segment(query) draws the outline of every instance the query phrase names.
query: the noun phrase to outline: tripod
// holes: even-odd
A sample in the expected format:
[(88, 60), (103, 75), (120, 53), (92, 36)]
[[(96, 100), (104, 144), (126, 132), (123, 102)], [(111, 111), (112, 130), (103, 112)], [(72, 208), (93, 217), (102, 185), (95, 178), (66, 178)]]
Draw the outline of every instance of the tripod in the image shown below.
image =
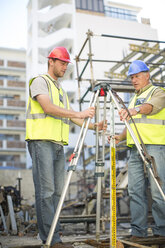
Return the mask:
[[(48, 236), (46, 243), (43, 248), (49, 248), (50, 246), (54, 231), (56, 227), (64, 201), (70, 181), (73, 173), (76, 169), (77, 164), (80, 156), (84, 140), (86, 136), (89, 124), (90, 124), (91, 118), (87, 118), (89, 119), (84, 120), (74, 151), (70, 158), (70, 163), (68, 169), (68, 173), (67, 177), (56, 211)], [(103, 154), (102, 159), (98, 159), (98, 152), (97, 148), (98, 140), (98, 136), (96, 136), (96, 174), (98, 178), (97, 183), (98, 188), (97, 189), (97, 199), (96, 222), (96, 239), (99, 240), (100, 222), (100, 208), (101, 188), (101, 177), (103, 176), (104, 156), (104, 151)], [(110, 85), (106, 83), (100, 83), (94, 87), (89, 106), (95, 106), (98, 100), (98, 96), (104, 96), (104, 106), (106, 102), (107, 91), (110, 95), (110, 96), (119, 111), (121, 109), (120, 105), (115, 96), (113, 91), (111, 89)], [(129, 123), (125, 120), (124, 122), (133, 139), (139, 153), (144, 163), (148, 169), (156, 184), (164, 200), (165, 200), (165, 196), (158, 182), (153, 173), (150, 162), (146, 158), (142, 148)], [(116, 229), (112, 234), (114, 241), (112, 245), (111, 243), (111, 248), (116, 248)], [(116, 222), (114, 221), (113, 228), (116, 228)], [(105, 136), (103, 136), (103, 146), (105, 141)], [(104, 118), (105, 116), (105, 108), (104, 110)]]
[[(79, 136), (75, 147), (73, 153), (70, 158), (70, 163), (68, 167), (68, 173), (62, 193), (56, 211), (51, 227), (49, 233), (46, 243), (44, 246), (46, 248), (50, 247), (50, 246), (54, 231), (56, 227), (64, 201), (67, 191), (72, 175), (72, 174), (76, 169), (77, 164), (80, 156), (84, 140), (86, 136), (87, 132), (91, 119), (92, 118), (87, 118), (86, 121), (85, 119), (81, 128)], [(97, 209), (96, 226), (97, 240), (99, 237), (99, 233), (100, 211), (100, 207), (101, 187), (101, 177), (104, 176), (103, 170), (105, 153), (104, 155), (104, 151), (101, 160), (98, 156), (98, 131), (96, 127), (96, 174), (98, 179), (97, 180)], [(94, 87), (90, 101), (89, 106), (93, 106), (94, 107), (97, 103), (98, 105), (98, 99), (99, 95), (104, 97), (104, 106), (105, 106), (106, 106), (106, 97), (108, 89), (107, 84), (99, 84)], [(105, 136), (103, 133), (103, 143), (105, 143)], [(105, 113), (106, 109), (104, 108), (104, 119), (105, 117)], [(97, 113), (96, 112), (96, 117), (97, 117)], [(98, 107), (97, 110), (98, 112)]]

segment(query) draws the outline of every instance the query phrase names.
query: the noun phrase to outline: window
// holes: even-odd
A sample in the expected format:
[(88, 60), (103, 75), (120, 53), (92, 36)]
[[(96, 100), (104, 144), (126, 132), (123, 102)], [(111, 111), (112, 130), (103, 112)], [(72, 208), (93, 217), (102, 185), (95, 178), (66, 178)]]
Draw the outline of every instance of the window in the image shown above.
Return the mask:
[(18, 80), (18, 77), (16, 76), (4, 75), (0, 75), (0, 80), (5, 80), (3, 79), (12, 80)]
[(103, 0), (76, 0), (76, 8), (79, 9), (87, 10), (91, 11), (96, 12), (104, 13), (104, 5)]
[(117, 8), (109, 6), (105, 6), (105, 12), (106, 16), (112, 17), (115, 18), (128, 20), (133, 21), (137, 21), (137, 19), (136, 12), (134, 11), (125, 9)]
[(19, 135), (14, 135), (4, 134), (0, 134), (0, 140), (6, 140), (11, 141), (20, 140), (20, 139)]
[(0, 155), (0, 161), (3, 161), (1, 162), (6, 161), (13, 161), (14, 164), (15, 161), (19, 161), (19, 155)]
[(0, 99), (14, 99), (14, 96), (8, 95), (0, 95)]
[(9, 120), (14, 120), (15, 118), (15, 116), (13, 115), (4, 114), (0, 114), (0, 120), (6, 119)]

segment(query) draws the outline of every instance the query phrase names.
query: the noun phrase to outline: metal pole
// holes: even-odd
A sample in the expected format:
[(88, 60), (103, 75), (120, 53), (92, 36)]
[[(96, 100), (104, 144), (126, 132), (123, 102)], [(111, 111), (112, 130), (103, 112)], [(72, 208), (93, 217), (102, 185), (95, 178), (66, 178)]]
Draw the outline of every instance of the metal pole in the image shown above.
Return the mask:
[(91, 36), (93, 33), (89, 30), (88, 29), (88, 33), (87, 33), (89, 41), (89, 54), (88, 55), (90, 63), (91, 78), (91, 82), (92, 90), (94, 87), (94, 82), (93, 69), (92, 56), (93, 56), (92, 52), (91, 43)]
[(78, 79), (78, 94), (79, 104), (79, 108), (81, 112), (81, 101), (80, 103), (81, 96), (80, 83), (79, 76), (79, 72), (78, 61), (76, 61), (76, 68)]
[(79, 60), (79, 58), (87, 42), (89, 38), (87, 37), (79, 53), (77, 57), (77, 60)]
[(137, 38), (122, 36), (111, 35), (105, 34), (94, 34), (93, 32), (93, 36), (106, 37), (110, 38), (125, 39), (129, 40), (142, 41), (146, 42), (159, 43), (165, 43), (165, 41), (154, 40), (146, 39)]
[[(130, 64), (133, 63), (129, 61), (115, 60), (108, 60), (96, 59), (92, 59), (92, 62), (100, 62), (113, 63), (126, 64)], [(161, 65), (165, 65), (165, 63), (157, 63), (147, 62), (148, 65), (158, 66)], [(87, 61), (90, 59), (82, 59), (79, 61)]]
[[(102, 159), (105, 163), (105, 132), (103, 132), (102, 137), (102, 150), (103, 148), (102, 153)], [(104, 110), (103, 115), (103, 119), (105, 125), (106, 117), (106, 110), (107, 98), (108, 97), (104, 96), (104, 107), (103, 112)]]
[[(102, 153), (100, 153), (99, 138), (98, 128), (97, 127), (96, 138), (96, 171), (95, 175), (97, 176), (97, 193), (96, 212), (96, 240), (98, 241), (100, 237), (100, 228), (101, 210), (101, 200), (102, 182), (103, 181), (102, 178), (104, 177), (104, 173), (105, 147), (105, 132), (102, 133)], [(104, 97), (103, 120), (105, 124), (106, 116), (106, 93), (107, 87), (106, 89), (105, 84), (101, 85), (100, 84), (101, 91), (102, 89), (102, 94), (99, 95)], [(97, 118), (96, 122), (99, 122), (99, 110), (100, 108), (99, 103), (100, 103), (98, 99), (97, 104)]]
[[(101, 202), (100, 204), (101, 196), (101, 178), (100, 174), (101, 170), (100, 172), (101, 167), (99, 165), (99, 137), (98, 126), (96, 129), (96, 171), (95, 175), (97, 176), (97, 193), (96, 210), (96, 240), (98, 241), (100, 237), (100, 206)], [(97, 105), (96, 118), (96, 122), (98, 122), (99, 118), (99, 99), (97, 99)]]

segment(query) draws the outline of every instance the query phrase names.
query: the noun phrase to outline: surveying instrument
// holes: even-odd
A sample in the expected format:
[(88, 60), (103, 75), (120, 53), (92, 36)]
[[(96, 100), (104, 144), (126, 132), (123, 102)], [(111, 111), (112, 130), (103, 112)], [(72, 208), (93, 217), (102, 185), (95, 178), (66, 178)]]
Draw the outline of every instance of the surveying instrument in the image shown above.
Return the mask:
[[(111, 113), (110, 124), (110, 136), (113, 136), (115, 134), (114, 125), (114, 108), (116, 107), (119, 112), (123, 107), (122, 102), (116, 93), (111, 87), (110, 82), (101, 82), (99, 83), (94, 80), (93, 73), (92, 57), (91, 46), (91, 40), (92, 32), (88, 31), (86, 39), (80, 52), (76, 58), (76, 63), (77, 69), (78, 79), (81, 80), (82, 75), (88, 63), (90, 64), (91, 78), (91, 92), (92, 90), (91, 98), (89, 103), (89, 107), (96, 107), (96, 122), (98, 122), (99, 110), (99, 97), (104, 97), (103, 117), (103, 121), (106, 122), (106, 112), (107, 94), (110, 98)], [(84, 141), (92, 118), (88, 118), (84, 120), (81, 128), (76, 145), (72, 154), (70, 158), (70, 162), (68, 168), (68, 172), (64, 187), (61, 195), (51, 227), (48, 236), (46, 243), (43, 248), (49, 248), (51, 244), (52, 238), (60, 215), (70, 181), (73, 173), (76, 169), (77, 164), (82, 150)], [(110, 244), (109, 248), (116, 248), (123, 247), (122, 243), (116, 239), (116, 168), (115, 143), (114, 139), (111, 139), (110, 144)], [(100, 230), (101, 194), (101, 190), (102, 178), (104, 175), (105, 153), (105, 131), (102, 132), (102, 153), (99, 157), (99, 134), (98, 127), (96, 127), (96, 159), (95, 163), (96, 167), (97, 185), (97, 193), (96, 216), (96, 241), (99, 241), (100, 237)], [(138, 138), (137, 138), (127, 120), (124, 120), (124, 124), (125, 124), (127, 128), (146, 167), (153, 178), (156, 185), (158, 189), (164, 200), (165, 200), (165, 196), (154, 174), (151, 162), (146, 155), (143, 148), (139, 142)], [(78, 65), (79, 57), (88, 41), (89, 47), (89, 57), (85, 66), (82, 72), (80, 76), (79, 74)]]

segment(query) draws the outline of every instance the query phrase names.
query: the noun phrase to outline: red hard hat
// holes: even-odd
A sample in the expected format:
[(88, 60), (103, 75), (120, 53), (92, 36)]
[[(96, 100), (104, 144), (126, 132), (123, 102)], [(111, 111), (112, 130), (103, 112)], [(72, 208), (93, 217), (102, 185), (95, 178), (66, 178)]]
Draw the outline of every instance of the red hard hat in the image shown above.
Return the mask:
[(60, 61), (64, 61), (70, 63), (71, 63), (70, 58), (70, 56), (66, 48), (62, 47), (57, 47), (53, 49), (48, 56), (48, 58), (52, 58), (62, 60)]

